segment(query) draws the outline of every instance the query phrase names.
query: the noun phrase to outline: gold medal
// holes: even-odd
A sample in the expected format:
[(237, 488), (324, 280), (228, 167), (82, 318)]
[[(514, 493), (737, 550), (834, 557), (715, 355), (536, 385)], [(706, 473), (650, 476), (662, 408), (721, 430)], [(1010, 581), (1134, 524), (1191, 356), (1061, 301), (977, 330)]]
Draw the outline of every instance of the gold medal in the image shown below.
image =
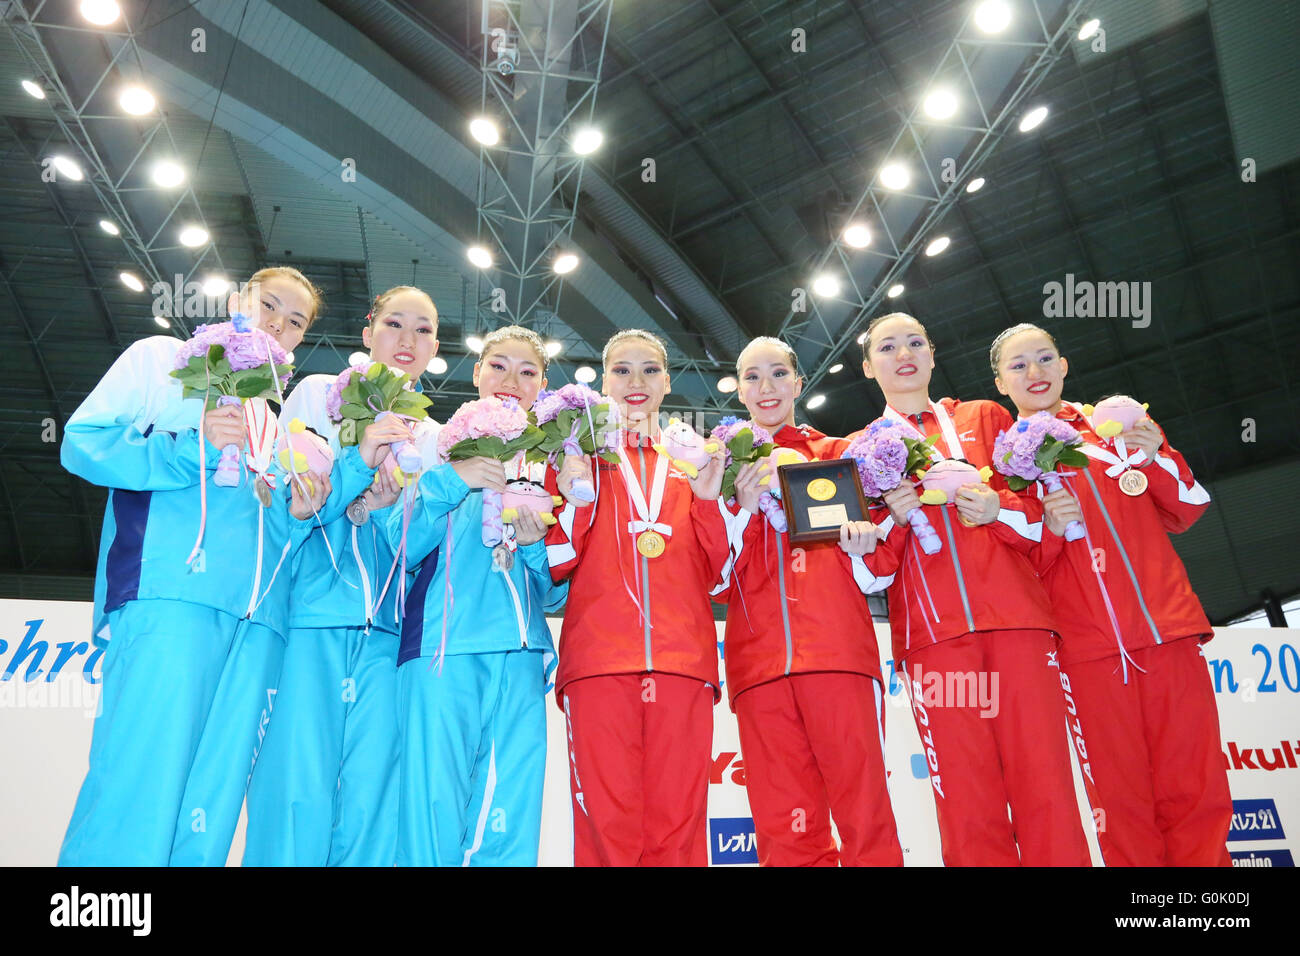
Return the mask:
[(647, 558), (654, 558), (663, 554), (666, 548), (665, 538), (659, 533), (653, 530), (647, 530), (638, 535), (636, 539), (636, 546), (639, 553)]
[(824, 478), (817, 478), (810, 482), (807, 487), (807, 492), (810, 497), (815, 500), (822, 501), (828, 500), (834, 497), (836, 493), (836, 486), (831, 480)]
[(1136, 470), (1128, 470), (1121, 475), (1118, 480), (1120, 490), (1127, 495), (1135, 497), (1144, 494), (1150, 482), (1143, 472)]

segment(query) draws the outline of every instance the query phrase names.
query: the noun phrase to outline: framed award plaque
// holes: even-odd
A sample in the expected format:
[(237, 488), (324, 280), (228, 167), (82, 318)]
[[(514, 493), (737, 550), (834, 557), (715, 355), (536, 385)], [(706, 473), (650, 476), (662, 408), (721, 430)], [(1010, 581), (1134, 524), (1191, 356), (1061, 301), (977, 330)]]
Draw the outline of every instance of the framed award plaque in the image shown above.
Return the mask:
[(869, 512), (855, 462), (851, 459), (831, 459), (823, 461), (806, 462), (780, 466), (778, 470), (783, 506), (787, 517), (790, 543), (801, 544), (838, 540), (840, 526), (846, 522), (869, 520)]

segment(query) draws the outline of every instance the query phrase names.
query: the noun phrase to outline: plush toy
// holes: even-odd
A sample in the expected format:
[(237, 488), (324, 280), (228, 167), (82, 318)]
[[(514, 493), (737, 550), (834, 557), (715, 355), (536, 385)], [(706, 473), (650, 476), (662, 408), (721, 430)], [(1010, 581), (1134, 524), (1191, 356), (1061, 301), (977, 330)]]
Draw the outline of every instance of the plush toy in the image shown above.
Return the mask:
[(1145, 418), (1149, 404), (1139, 403), (1129, 396), (1117, 395), (1098, 402), (1096, 406), (1083, 406), (1084, 413), (1092, 420), (1093, 428), (1099, 437), (1109, 439), (1129, 430), (1137, 423)]
[(924, 474), (921, 480), (924, 490), (920, 496), (921, 503), (929, 505), (941, 505), (954, 502), (961, 487), (967, 484), (986, 483), (992, 471), (988, 468), (977, 469), (967, 462), (950, 459), (946, 459), (936, 463)]
[(329, 475), (333, 466), (333, 453), (328, 443), (324, 438), (309, 430), (301, 419), (295, 418), (289, 422), (278, 457), (281, 467), (291, 475), (301, 475), (309, 494), (315, 493), (312, 483), (306, 476), (307, 471), (320, 475)]
[(662, 442), (653, 446), (654, 450), (659, 454), (668, 456), (673, 466), (693, 479), (698, 477), (699, 469), (707, 464), (712, 454), (722, 446), (716, 441), (704, 439), (687, 424), (676, 419), (670, 419), (669, 426), (662, 432)]
[(513, 524), (521, 507), (526, 506), (538, 514), (544, 524), (548, 527), (557, 523), (553, 510), (564, 502), (560, 496), (551, 496), (540, 483), (521, 478), (508, 481), (502, 496), (502, 521), (506, 524)]

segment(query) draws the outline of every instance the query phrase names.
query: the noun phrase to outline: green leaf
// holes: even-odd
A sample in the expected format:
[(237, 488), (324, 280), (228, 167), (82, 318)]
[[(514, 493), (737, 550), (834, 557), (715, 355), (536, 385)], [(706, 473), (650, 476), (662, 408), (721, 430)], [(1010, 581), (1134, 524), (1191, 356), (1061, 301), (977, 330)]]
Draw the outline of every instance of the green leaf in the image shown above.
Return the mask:
[(1088, 456), (1075, 448), (1067, 448), (1060, 456), (1059, 461), (1068, 466), (1078, 468), (1087, 468), (1090, 460)]
[(505, 442), (501, 439), (495, 436), (485, 436), (476, 440), (482, 455), (489, 457), (500, 459), (504, 458), (506, 449)]
[(753, 433), (750, 429), (746, 428), (740, 431), (734, 436), (731, 448), (734, 457), (748, 460), (752, 452), (754, 443), (754, 437)]
[(346, 403), (341, 406), (341, 413), (342, 417), (356, 420), (363, 420), (373, 418), (373, 414), (363, 406), (351, 403)]
[(619, 455), (613, 452), (605, 451), (600, 452), (598, 457), (605, 462), (612, 464), (618, 464), (621, 459)]
[(1007, 476), (1007, 483), (1011, 490), (1019, 492), (1029, 486), (1030, 482), (1017, 476)]

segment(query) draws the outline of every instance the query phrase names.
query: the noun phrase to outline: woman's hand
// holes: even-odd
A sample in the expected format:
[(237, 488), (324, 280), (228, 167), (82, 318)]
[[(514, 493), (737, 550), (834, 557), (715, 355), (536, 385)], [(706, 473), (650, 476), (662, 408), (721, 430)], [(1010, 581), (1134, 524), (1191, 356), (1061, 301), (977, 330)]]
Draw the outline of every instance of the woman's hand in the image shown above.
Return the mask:
[(896, 524), (906, 527), (907, 523), (907, 516), (913, 509), (921, 507), (921, 502), (914, 485), (908, 478), (904, 477), (899, 486), (891, 491), (884, 493), (883, 498), (891, 513)]
[(1068, 490), (1063, 487), (1044, 496), (1042, 500), (1044, 508), (1044, 520), (1049, 532), (1062, 537), (1066, 528), (1072, 520), (1083, 521), (1083, 513), (1078, 501)]
[(394, 442), (405, 440), (414, 441), (413, 431), (407, 423), (395, 415), (386, 415), (382, 421), (372, 422), (364, 431), (359, 447), (361, 457), (368, 467), (377, 468), (388, 456), (390, 452), (389, 445)]
[(469, 488), (499, 491), (504, 491), (506, 482), (503, 462), (496, 459), (481, 456), (451, 463), (451, 467)]
[(242, 451), (247, 447), (247, 432), (242, 405), (224, 405), (206, 411), (203, 418), (203, 435), (216, 449), (223, 450), (227, 445), (234, 444)]
[(718, 443), (720, 447), (710, 454), (710, 461), (700, 469), (696, 478), (688, 480), (696, 496), (704, 500), (713, 500), (719, 498), (725, 467), (725, 449)]
[(542, 540), (548, 531), (539, 514), (526, 505), (520, 507), (513, 523), (517, 544), (521, 546), (527, 546)]
[[(1132, 449), (1140, 448), (1146, 455), (1148, 461), (1153, 461), (1155, 456), (1161, 445), (1163, 440), (1159, 429), (1150, 418), (1145, 418), (1122, 435), (1127, 448)], [(1142, 465), (1149, 463), (1144, 461)]]
[[(291, 475), (287, 477), (291, 488), (290, 514), (300, 520), (307, 520), (320, 510), (329, 496), (331, 489), (329, 475), (320, 475), (314, 472), (297, 475), (301, 482)], [(309, 496), (303, 493), (309, 491)]]
[(991, 523), (997, 518), (1001, 505), (998, 493), (985, 484), (970, 483), (961, 487), (957, 494), (955, 502), (959, 515), (974, 525), (983, 525)]
[(767, 459), (744, 464), (737, 473), (735, 484), (736, 499), (740, 506), (753, 515), (759, 514), (758, 500), (763, 491), (771, 491), (770, 484), (765, 485), (760, 482), (772, 474), (770, 465)]
[(560, 493), (569, 501), (579, 507), (590, 504), (590, 502), (573, 499), (571, 495), (572, 486), (575, 480), (586, 479), (590, 484), (593, 480), (591, 456), (584, 455), (566, 455), (564, 463), (557, 474), (557, 486)]
[(847, 554), (854, 556), (860, 556), (871, 553), (875, 550), (878, 540), (878, 530), (876, 525), (869, 521), (847, 522), (840, 527), (839, 547)]

